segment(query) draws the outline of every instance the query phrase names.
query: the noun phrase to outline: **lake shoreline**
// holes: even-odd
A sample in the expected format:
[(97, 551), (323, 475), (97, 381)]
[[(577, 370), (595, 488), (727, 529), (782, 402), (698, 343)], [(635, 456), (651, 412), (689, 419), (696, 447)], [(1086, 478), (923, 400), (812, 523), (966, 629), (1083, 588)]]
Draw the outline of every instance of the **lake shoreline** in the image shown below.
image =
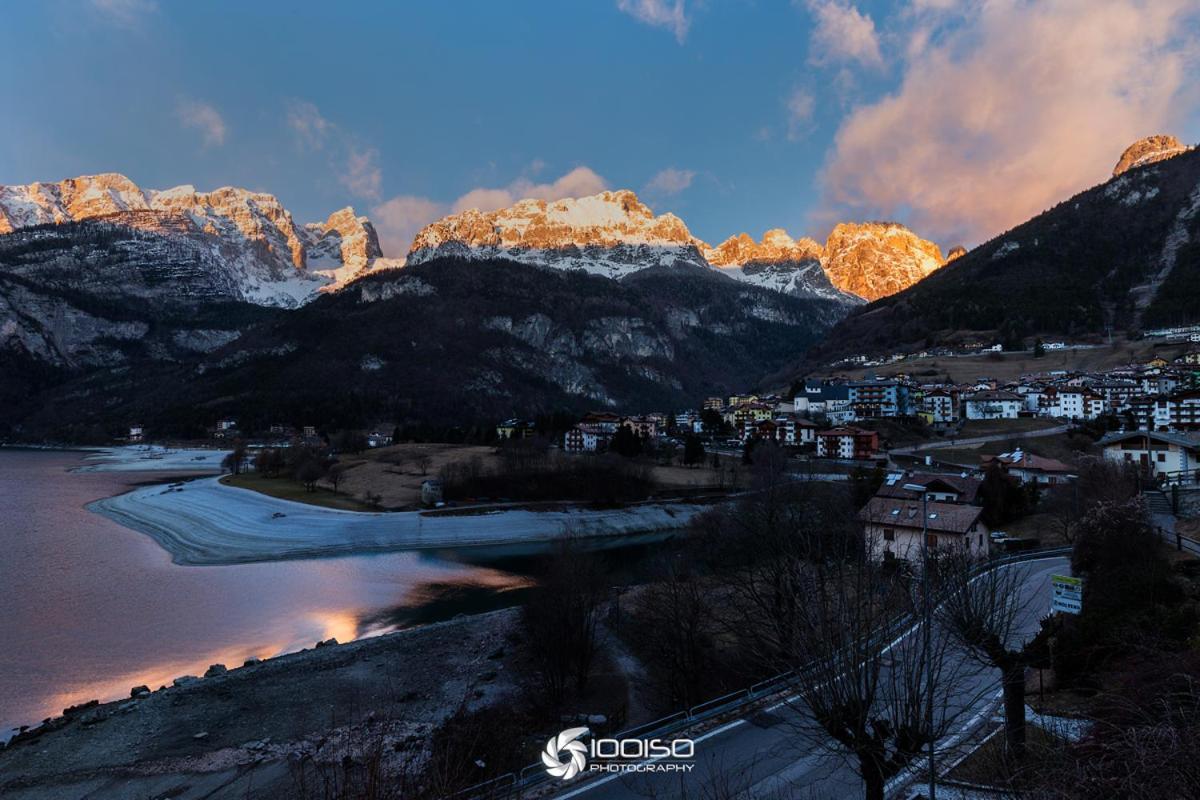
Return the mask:
[(474, 515), (453, 516), (411, 512), (362, 512), (328, 508), (279, 499), (256, 491), (225, 485), (211, 476), (173, 484), (154, 484), (90, 503), (87, 509), (150, 537), (171, 555), (173, 563), (190, 566), (223, 565), (405, 551), (538, 544), (550, 547), (565, 536), (591, 539), (671, 532), (683, 528), (707, 506), (677, 501), (612, 509), (575, 508), (550, 510), (502, 509)]

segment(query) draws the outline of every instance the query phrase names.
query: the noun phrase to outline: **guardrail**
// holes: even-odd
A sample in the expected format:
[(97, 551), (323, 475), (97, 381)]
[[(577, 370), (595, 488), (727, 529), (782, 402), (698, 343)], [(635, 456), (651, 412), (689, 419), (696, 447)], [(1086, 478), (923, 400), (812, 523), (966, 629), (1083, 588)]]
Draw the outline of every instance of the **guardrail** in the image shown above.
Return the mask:
[[(797, 671), (790, 670), (740, 690), (704, 702), (664, 717), (617, 732), (613, 737), (619, 739), (661, 739), (684, 729), (745, 708), (787, 689)], [(520, 797), (521, 793), (550, 781), (542, 763), (533, 763), (521, 769), (519, 773), (508, 773), (447, 796), (446, 800), (497, 800), (501, 798)], [(1012, 554), (982, 562), (971, 572), (974, 577), (1006, 565), (1071, 555), (1072, 547), (1063, 547)], [(915, 616), (905, 614), (877, 634), (884, 641), (892, 641), (922, 623)]]

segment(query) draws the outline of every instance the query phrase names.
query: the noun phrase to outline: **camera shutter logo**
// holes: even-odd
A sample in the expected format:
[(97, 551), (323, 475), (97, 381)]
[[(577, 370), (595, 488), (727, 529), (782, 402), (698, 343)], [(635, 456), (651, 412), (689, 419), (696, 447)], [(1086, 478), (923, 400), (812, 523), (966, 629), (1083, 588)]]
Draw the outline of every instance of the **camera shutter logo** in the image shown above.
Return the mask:
[[(549, 739), (541, 757), (548, 773), (552, 776), (561, 778), (565, 781), (574, 778), (586, 765), (586, 745), (577, 740), (590, 732), (587, 727), (569, 728)], [(565, 752), (568, 760), (563, 761), (559, 758)]]

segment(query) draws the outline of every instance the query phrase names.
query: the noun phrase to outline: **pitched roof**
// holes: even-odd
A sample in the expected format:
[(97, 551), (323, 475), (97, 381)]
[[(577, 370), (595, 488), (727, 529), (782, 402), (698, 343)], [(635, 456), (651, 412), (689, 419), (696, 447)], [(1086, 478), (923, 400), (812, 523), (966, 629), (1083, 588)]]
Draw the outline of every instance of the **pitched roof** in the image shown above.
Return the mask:
[[(889, 527), (897, 527), (921, 530), (923, 526), (922, 502), (877, 496), (871, 499), (858, 515), (859, 521)], [(965, 534), (978, 522), (983, 509), (977, 506), (938, 502), (928, 502), (924, 504), (927, 517), (925, 522), (929, 532)]]

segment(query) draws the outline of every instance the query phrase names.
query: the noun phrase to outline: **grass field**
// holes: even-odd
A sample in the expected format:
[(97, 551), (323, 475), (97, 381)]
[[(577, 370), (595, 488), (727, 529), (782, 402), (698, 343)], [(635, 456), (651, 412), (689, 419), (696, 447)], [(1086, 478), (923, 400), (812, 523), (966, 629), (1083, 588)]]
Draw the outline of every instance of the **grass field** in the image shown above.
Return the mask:
[(1049, 351), (1041, 358), (1035, 359), (1031, 353), (996, 353), (974, 356), (910, 359), (891, 365), (851, 369), (843, 372), (853, 378), (878, 377), (891, 377), (902, 374), (933, 382), (945, 380), (956, 383), (970, 382), (983, 378), (992, 378), (1003, 382), (1017, 379), (1026, 374), (1058, 370), (1077, 371), (1098, 371), (1126, 365), (1131, 362), (1143, 363), (1158, 355), (1169, 360), (1197, 346), (1193, 344), (1181, 343), (1169, 344), (1154, 340), (1122, 341), (1092, 349)]
[(221, 478), (220, 482), (226, 485), (248, 489), (281, 499), (342, 510), (360, 511), (371, 510), (366, 504), (343, 492), (335, 493), (330, 489), (319, 486), (314, 492), (307, 491), (301, 484), (286, 478), (266, 478), (253, 473), (244, 473), (238, 476), (228, 475)]

